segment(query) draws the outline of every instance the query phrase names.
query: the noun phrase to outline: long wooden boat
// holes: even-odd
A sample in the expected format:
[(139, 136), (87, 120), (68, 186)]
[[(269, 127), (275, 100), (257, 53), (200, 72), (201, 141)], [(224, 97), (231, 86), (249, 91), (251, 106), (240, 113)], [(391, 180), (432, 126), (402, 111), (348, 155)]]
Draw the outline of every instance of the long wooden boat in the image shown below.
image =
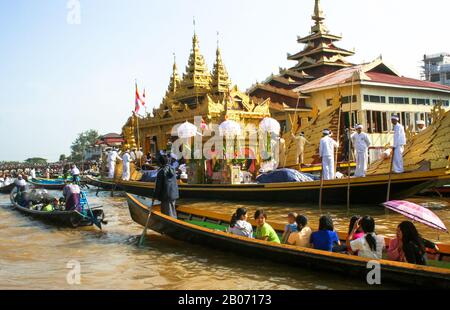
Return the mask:
[(11, 184), (1, 187), (0, 188), (0, 193), (7, 194), (12, 193), (10, 192), (14, 189), (15, 185), (16, 184), (12, 183)]
[(61, 179), (56, 180), (50, 179), (29, 179), (28, 182), (32, 185), (37, 188), (41, 188), (49, 190), (61, 190), (63, 189), (65, 185), (64, 180), (59, 180)]
[[(320, 180), (311, 182), (295, 183), (249, 184), (193, 184), (179, 183), (180, 198), (240, 200), (263, 201), (294, 202), (299, 203), (317, 203), (320, 195)], [(415, 172), (392, 175), (391, 199), (403, 199), (431, 187), (439, 186), (450, 182), (450, 175), (446, 174), (444, 169), (424, 172)], [(386, 198), (387, 187), (389, 182), (389, 175), (375, 175), (362, 178), (350, 178), (350, 193), (351, 203), (360, 204), (376, 204), (384, 202)], [(341, 204), (346, 203), (348, 182), (347, 178), (324, 181), (323, 192), (323, 202), (330, 204)], [(151, 197), (154, 189), (154, 183), (114, 180), (118, 187), (127, 192), (146, 197)]]
[(120, 190), (120, 186), (116, 184), (113, 180), (110, 179), (98, 178), (90, 176), (85, 176), (84, 179), (85, 182), (90, 185), (107, 190)]
[[(149, 228), (157, 232), (171, 237), (178, 240), (185, 241), (240, 254), (311, 269), (335, 272), (346, 277), (350, 276), (359, 278), (366, 283), (367, 275), (373, 269), (368, 267), (371, 260), (359, 257), (279, 244), (232, 235), (224, 231), (228, 224), (228, 220), (219, 215), (209, 212), (201, 211), (186, 207), (177, 207), (179, 219), (172, 218), (161, 213), (158, 207), (154, 205), (149, 222)], [(421, 266), (384, 260), (379, 260), (382, 282), (396, 282), (408, 286), (417, 286), (425, 288), (450, 288), (450, 269), (426, 266)], [(127, 193), (128, 204), (131, 216), (134, 221), (142, 226), (146, 224), (150, 207), (150, 200)], [(449, 247), (443, 247), (446, 252)]]
[[(51, 224), (57, 226), (77, 228), (76, 227), (90, 226), (94, 225), (93, 220), (77, 211), (50, 211), (52, 212), (33, 210), (21, 206), (15, 201), (16, 191), (10, 193), (10, 199), (14, 209), (24, 214), (32, 217), (43, 222)], [(106, 223), (104, 220), (104, 213), (102, 209), (98, 208), (93, 208), (92, 212), (97, 221), (101, 223)]]

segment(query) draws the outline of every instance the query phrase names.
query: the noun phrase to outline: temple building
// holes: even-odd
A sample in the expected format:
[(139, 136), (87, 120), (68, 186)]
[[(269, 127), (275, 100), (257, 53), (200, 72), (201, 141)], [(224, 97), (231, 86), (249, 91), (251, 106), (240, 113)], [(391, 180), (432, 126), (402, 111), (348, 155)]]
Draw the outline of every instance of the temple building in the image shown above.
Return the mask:
[(202, 117), (205, 124), (219, 124), (228, 119), (240, 123), (243, 129), (248, 123), (257, 126), (264, 117), (270, 116), (270, 99), (252, 99), (246, 94), (240, 91), (237, 86), (233, 86), (221, 56), (221, 50), (217, 46), (216, 57), (212, 72), (209, 71), (204, 58), (200, 51), (198, 38), (195, 33), (192, 40), (192, 48), (185, 72), (181, 79), (175, 62), (167, 91), (159, 107), (153, 110), (153, 115), (143, 118), (130, 117), (123, 128), (124, 132), (134, 127), (134, 135), (130, 134), (124, 136), (143, 146), (145, 153), (149, 152), (154, 153), (158, 150), (165, 149), (168, 143), (177, 138), (172, 136), (174, 128), (187, 121), (194, 123), (194, 117)]
[(306, 84), (316, 79), (352, 65), (346, 58), (354, 55), (354, 52), (338, 47), (337, 44), (343, 37), (329, 33), (324, 21), (325, 19), (320, 0), (315, 0), (314, 12), (312, 19), (314, 23), (311, 30), (310, 34), (304, 37), (298, 37), (297, 42), (305, 46), (302, 50), (293, 54), (288, 54), (287, 59), (296, 62), (294, 66), (288, 69), (280, 68), (278, 75), (272, 75), (263, 82), (252, 86), (248, 91), (250, 96), (266, 99), (270, 98), (272, 102), (271, 107), (271, 111), (275, 118), (281, 122), (283, 127), (288, 131), (297, 126), (305, 123), (310, 115), (311, 107), (306, 104), (307, 97), (296, 91), (299, 86)]

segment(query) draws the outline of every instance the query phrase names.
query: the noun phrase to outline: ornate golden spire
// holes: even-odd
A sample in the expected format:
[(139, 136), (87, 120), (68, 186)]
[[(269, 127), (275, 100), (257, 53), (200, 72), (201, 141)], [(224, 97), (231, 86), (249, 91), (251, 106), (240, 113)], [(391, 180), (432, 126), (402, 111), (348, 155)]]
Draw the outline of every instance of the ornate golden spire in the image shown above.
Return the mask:
[(168, 93), (176, 93), (180, 85), (180, 80), (176, 63), (176, 57), (174, 53), (174, 61), (173, 68), (173, 72), (171, 76), (170, 82), (168, 90)]
[(315, 0), (315, 3), (314, 14), (311, 18), (315, 21), (315, 25), (310, 30), (314, 33), (320, 32), (321, 33), (327, 33), (328, 31), (326, 27), (323, 22), (325, 18), (321, 5), (320, 0)]
[(203, 55), (201, 55), (199, 47), (199, 42), (196, 34), (194, 34), (193, 39), (193, 45), (191, 53), (189, 58), (188, 65), (186, 68), (186, 72), (183, 76), (182, 86), (190, 89), (194, 88), (196, 91), (204, 89), (209, 91), (211, 82), (211, 76), (206, 65)]
[(217, 46), (216, 56), (216, 60), (214, 66), (212, 74), (212, 89), (214, 93), (225, 93), (229, 91), (231, 84), (228, 73), (223, 63), (219, 46)]

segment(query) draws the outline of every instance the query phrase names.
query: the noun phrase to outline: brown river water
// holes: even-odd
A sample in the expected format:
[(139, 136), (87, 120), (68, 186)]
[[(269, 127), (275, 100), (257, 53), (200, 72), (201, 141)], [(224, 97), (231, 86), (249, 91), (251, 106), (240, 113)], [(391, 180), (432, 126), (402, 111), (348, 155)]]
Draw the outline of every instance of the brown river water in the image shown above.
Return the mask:
[[(103, 231), (93, 228), (86, 228), (75, 230), (64, 228), (56, 228), (29, 218), (11, 209), (8, 195), (0, 195), (0, 289), (184, 289), (235, 289), (239, 290), (260, 289), (368, 289), (367, 284), (338, 275), (281, 265), (267, 260), (250, 258), (173, 240), (168, 237), (151, 232), (144, 247), (137, 247), (137, 240), (143, 229), (130, 218), (125, 198), (116, 193), (117, 197), (111, 198), (109, 192), (100, 192), (99, 197), (95, 197), (95, 190), (89, 193), (90, 204), (94, 206), (103, 205), (108, 222)], [(320, 213), (317, 206), (289, 204), (278, 205), (265, 203), (254, 204), (217, 201), (211, 202), (189, 201), (193, 206), (231, 215), (238, 206), (246, 206), (251, 212), (261, 206), (269, 212), (269, 222), (284, 222), (287, 212), (296, 211), (308, 216), (312, 228), (316, 228)], [(353, 206), (350, 214), (371, 215), (377, 219), (377, 232), (386, 235), (394, 233), (396, 227), (404, 218), (393, 213), (385, 214), (385, 210), (378, 206), (362, 207)], [(333, 216), (338, 230), (345, 230), (350, 217), (343, 206), (324, 207), (324, 212)], [(67, 263), (74, 260), (80, 264), (80, 284), (70, 284), (66, 277), (71, 270)], [(443, 242), (450, 243), (450, 235), (438, 233), (419, 224), (420, 232), (427, 238), (436, 241), (438, 237)], [(432, 208), (434, 212), (439, 215), (446, 225), (450, 227), (450, 207), (445, 202), (443, 207)], [(398, 288), (392, 285), (372, 288)]]

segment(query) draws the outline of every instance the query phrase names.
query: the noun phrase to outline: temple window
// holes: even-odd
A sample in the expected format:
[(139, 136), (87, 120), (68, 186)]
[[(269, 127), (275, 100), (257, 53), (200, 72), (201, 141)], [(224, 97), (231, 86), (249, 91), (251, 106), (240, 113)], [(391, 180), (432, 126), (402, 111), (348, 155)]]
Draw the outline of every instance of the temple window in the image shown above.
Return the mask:
[(410, 102), (408, 97), (389, 97), (389, 103), (392, 104), (409, 104), (409, 102)]
[(380, 103), (386, 103), (386, 97), (382, 96), (366, 95), (364, 95), (364, 100), (365, 102)]
[(357, 101), (357, 97), (358, 96), (354, 95), (352, 101), (351, 98), (353, 96), (345, 96), (341, 97), (341, 99), (340, 100), (342, 104), (346, 104), (350, 103), (351, 100), (352, 103), (356, 103)]

